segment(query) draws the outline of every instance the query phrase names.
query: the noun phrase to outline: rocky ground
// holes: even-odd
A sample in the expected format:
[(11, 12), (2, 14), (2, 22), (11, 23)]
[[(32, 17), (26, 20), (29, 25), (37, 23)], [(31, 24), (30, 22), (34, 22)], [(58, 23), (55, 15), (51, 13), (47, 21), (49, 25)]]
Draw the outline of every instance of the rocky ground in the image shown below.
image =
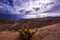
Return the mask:
[(43, 18), (39, 19), (26, 19), (28, 20), (24, 19), (20, 20), (22, 19), (18, 20), (16, 20), (4, 18), (0, 18), (0, 40), (19, 40), (19, 34), (18, 30), (21, 29), (21, 26), (22, 28), (24, 23), (28, 25), (30, 27), (28, 28), (33, 28), (38, 27), (38, 29), (36, 33), (32, 36), (31, 40), (60, 40), (60, 30), (59, 32), (60, 28), (60, 18), (45, 18), (41, 19)]

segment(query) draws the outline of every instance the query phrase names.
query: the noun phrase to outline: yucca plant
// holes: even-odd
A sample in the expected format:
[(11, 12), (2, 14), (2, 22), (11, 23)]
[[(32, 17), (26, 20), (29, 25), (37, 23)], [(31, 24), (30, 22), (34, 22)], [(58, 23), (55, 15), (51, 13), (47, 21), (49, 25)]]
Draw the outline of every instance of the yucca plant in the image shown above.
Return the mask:
[(33, 29), (29, 29), (28, 27), (29, 26), (24, 23), (23, 27), (20, 31), (19, 29), (20, 36), (20, 40), (30, 40), (30, 39), (33, 35), (35, 32), (36, 34), (37, 28)]

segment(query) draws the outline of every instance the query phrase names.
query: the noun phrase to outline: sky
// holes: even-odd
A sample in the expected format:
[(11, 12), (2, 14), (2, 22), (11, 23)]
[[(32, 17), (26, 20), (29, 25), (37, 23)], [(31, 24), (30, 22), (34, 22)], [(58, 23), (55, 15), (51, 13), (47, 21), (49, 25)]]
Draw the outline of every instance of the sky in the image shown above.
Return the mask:
[[(15, 14), (15, 15), (18, 14), (18, 16), (17, 16), (18, 18), (20, 17), (20, 18), (23, 18), (24, 17), (24, 18), (27, 17), (27, 18), (37, 18), (38, 17), (38, 18), (41, 17), (41, 15), (40, 14), (43, 14), (43, 15), (46, 14), (47, 15), (48, 14), (48, 15), (51, 15), (52, 13), (57, 13), (60, 14), (60, 0), (0, 0), (0, 13), (2, 13), (1, 15), (3, 16), (3, 15), (7, 15), (7, 17), (10, 17), (10, 16), (8, 16), (8, 13), (9, 15), (14, 15)], [(14, 18), (15, 16), (11, 16), (12, 17)], [(32, 15), (31, 17), (29, 15)], [(21, 15), (23, 15), (22, 17)], [(26, 16), (27, 14), (28, 16)], [(42, 16), (43, 18), (44, 16)], [(49, 14), (49, 13), (51, 13)], [(2, 14), (4, 14), (2, 15)], [(38, 15), (40, 15), (38, 16)], [(24, 15), (25, 15), (25, 16)]]

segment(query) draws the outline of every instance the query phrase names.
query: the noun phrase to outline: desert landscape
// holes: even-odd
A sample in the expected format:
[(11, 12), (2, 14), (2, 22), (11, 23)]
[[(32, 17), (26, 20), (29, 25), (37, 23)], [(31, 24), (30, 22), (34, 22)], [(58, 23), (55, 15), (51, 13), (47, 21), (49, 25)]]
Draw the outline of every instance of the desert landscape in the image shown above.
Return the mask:
[(60, 0), (0, 0), (0, 40), (60, 40)]
[(20, 36), (19, 38), (20, 34), (18, 31), (18, 30), (22, 28), (24, 23), (27, 24), (29, 29), (32, 29), (37, 28), (37, 32), (29, 39), (32, 40), (60, 40), (60, 17), (56, 17), (58, 18), (45, 18), (31, 19), (23, 19), (17, 20), (5, 18), (0, 18), (0, 40), (20, 40)]

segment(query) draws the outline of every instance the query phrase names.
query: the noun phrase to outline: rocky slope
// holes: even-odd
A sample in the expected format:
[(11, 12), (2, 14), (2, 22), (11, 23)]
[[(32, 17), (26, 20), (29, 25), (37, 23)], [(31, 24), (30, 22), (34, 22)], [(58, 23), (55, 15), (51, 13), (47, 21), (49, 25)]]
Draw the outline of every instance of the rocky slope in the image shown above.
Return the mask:
[(34, 33), (34, 37), (33, 35), (32, 40), (60, 40), (60, 23), (58, 24), (56, 24), (44, 27), (38, 29), (38, 31), (37, 31), (35, 35)]

